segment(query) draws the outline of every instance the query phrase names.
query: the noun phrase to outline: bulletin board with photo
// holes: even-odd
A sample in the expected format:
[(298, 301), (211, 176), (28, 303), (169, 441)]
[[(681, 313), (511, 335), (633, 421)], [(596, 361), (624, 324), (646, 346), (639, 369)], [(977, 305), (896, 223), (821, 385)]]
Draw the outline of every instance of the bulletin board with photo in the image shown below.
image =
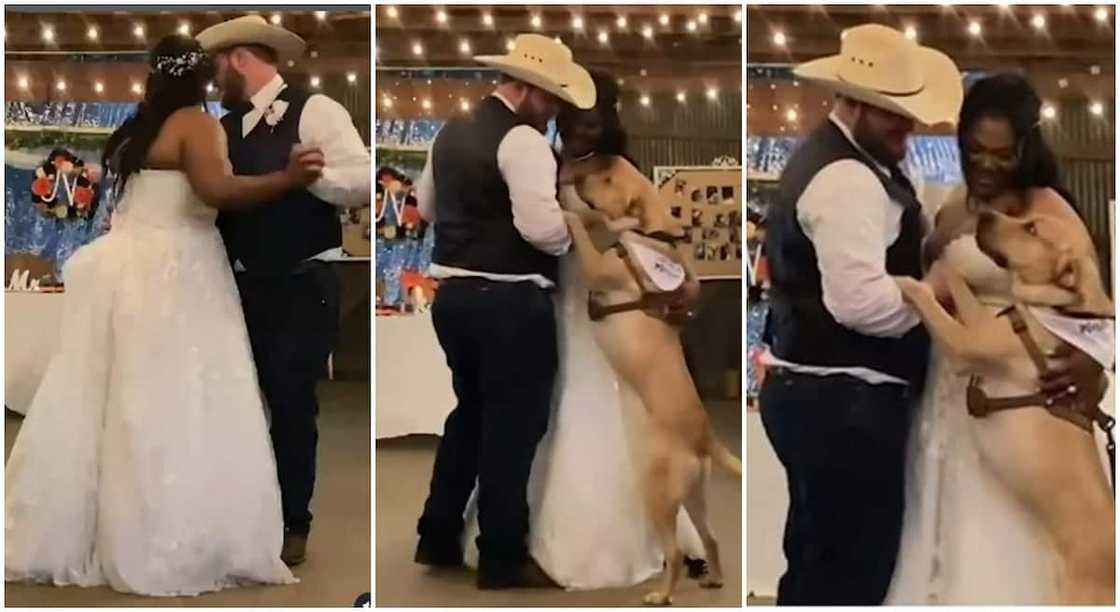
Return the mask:
[(686, 240), (679, 245), (683, 255), (690, 257), (697, 274), (702, 279), (738, 279), (742, 273), (742, 200), (741, 185), (742, 169), (738, 166), (689, 166), (685, 167), (654, 167), (654, 178), (662, 202), (671, 208), (671, 214), (686, 226)]

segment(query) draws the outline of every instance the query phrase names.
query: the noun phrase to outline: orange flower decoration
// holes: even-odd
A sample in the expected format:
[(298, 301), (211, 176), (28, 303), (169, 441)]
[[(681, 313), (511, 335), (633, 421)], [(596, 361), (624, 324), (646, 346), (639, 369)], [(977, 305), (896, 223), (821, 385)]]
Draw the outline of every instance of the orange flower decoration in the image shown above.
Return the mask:
[(406, 206), (403, 211), (402, 216), (402, 224), (408, 226), (418, 226), (423, 221), (416, 206)]
[(53, 189), (53, 182), (50, 178), (42, 177), (44, 178), (39, 178), (33, 181), (32, 188), (32, 193), (41, 198), (45, 198), (50, 196)]
[(74, 205), (79, 209), (87, 209), (92, 204), (94, 193), (90, 187), (80, 186), (75, 188), (73, 195)]

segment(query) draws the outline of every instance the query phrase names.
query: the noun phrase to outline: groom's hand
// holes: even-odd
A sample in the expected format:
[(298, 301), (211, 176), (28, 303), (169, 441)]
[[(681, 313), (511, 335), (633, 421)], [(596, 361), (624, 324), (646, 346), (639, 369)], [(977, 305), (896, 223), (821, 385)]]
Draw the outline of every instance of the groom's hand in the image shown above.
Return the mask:
[(298, 188), (306, 187), (320, 178), (324, 164), (324, 158), (320, 148), (307, 145), (297, 144), (292, 147), (289, 157), (289, 161), (285, 173), (294, 186)]

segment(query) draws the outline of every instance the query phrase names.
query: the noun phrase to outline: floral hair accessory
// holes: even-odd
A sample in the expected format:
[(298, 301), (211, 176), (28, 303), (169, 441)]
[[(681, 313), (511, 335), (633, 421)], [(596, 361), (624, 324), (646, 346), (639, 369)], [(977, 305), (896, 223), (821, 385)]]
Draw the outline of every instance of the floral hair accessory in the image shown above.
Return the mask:
[(189, 71), (192, 71), (200, 65), (204, 59), (205, 55), (201, 52), (194, 51), (183, 54), (170, 56), (157, 56), (155, 64), (155, 69), (159, 72), (172, 76), (179, 77)]

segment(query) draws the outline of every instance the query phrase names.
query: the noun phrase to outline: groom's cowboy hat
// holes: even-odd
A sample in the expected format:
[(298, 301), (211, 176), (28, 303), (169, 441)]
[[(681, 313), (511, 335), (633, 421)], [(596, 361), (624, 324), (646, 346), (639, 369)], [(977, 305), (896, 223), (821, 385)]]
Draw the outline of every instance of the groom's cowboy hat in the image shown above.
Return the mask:
[(962, 79), (958, 67), (946, 54), (929, 47), (920, 46), (897, 30), (879, 24), (865, 24), (845, 30), (841, 37), (840, 54), (802, 63), (794, 69), (795, 75), (828, 88), (838, 94), (912, 119), (923, 124), (956, 123), (963, 97)]
[(596, 100), (596, 91), (594, 83), (588, 71), (573, 61), (570, 49), (554, 39), (538, 34), (521, 34), (516, 37), (511, 51), (505, 55), (483, 55), (474, 57), (475, 61), (494, 68), (511, 77), (539, 88), (583, 110), (592, 109)]
[(306, 47), (305, 41), (295, 34), (281, 27), (272, 25), (259, 15), (249, 15), (223, 22), (205, 29), (197, 35), (196, 39), (206, 52), (218, 52), (239, 45), (261, 45), (274, 50), (281, 64), (301, 58)]

